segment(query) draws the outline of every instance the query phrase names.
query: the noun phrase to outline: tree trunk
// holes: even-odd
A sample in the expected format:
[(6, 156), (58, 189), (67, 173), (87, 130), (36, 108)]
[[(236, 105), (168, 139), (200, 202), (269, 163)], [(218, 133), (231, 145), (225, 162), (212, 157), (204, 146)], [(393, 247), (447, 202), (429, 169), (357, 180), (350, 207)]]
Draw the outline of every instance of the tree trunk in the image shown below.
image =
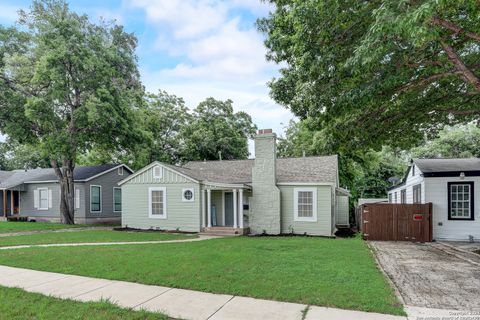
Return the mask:
[(53, 159), (52, 166), (56, 174), (59, 181), (61, 193), (60, 198), (60, 204), (61, 222), (64, 224), (74, 224), (74, 182), (73, 173), (75, 165), (74, 161), (64, 160), (62, 163), (62, 167), (60, 168), (57, 161)]

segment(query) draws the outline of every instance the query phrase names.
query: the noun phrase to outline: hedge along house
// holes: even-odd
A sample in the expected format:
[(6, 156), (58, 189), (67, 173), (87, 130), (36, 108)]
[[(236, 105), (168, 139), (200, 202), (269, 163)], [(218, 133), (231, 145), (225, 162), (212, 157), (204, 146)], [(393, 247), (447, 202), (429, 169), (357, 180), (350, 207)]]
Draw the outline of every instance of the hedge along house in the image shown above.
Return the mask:
[[(60, 218), (60, 187), (53, 169), (32, 169), (30, 170), (0, 171), (0, 219), (5, 220), (10, 217), (24, 217), (30, 220), (59, 222)], [(119, 223), (121, 218), (121, 190), (118, 186), (118, 182), (132, 173), (131, 169), (124, 165), (108, 164), (95, 166), (76, 166), (74, 170), (75, 200), (75, 223)]]
[(471, 240), (480, 241), (480, 220), (478, 216), (478, 208), (480, 208), (480, 196), (477, 195), (480, 183), (480, 158), (465, 158), (463, 159), (413, 159), (402, 182), (390, 188), (388, 192), (388, 199), (390, 203), (432, 203), (432, 231), (434, 240), (455, 240), (466, 241)]
[(289, 233), (331, 236), (339, 226), (349, 226), (348, 211), (348, 192), (338, 187), (338, 169), (337, 156), (290, 158), (276, 158), (276, 135), (270, 129), (260, 130), (255, 139), (255, 160), (205, 161), (189, 162), (182, 166), (175, 166), (157, 162), (151, 164), (120, 182), (123, 196), (122, 226), (139, 229), (179, 230), (179, 231), (242, 234), (250, 232), (254, 234), (272, 234)]

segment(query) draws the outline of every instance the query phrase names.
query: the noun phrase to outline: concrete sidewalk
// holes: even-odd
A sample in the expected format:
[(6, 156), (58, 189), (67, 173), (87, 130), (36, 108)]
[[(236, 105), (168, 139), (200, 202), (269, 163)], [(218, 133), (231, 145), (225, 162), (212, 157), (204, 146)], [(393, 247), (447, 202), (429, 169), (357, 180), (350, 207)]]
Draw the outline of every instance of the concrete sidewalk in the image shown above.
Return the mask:
[(98, 301), (102, 299), (106, 299), (124, 308), (143, 309), (155, 312), (161, 312), (173, 318), (200, 320), (261, 320), (265, 319), (274, 320), (301, 320), (306, 311), (305, 320), (344, 320), (348, 319), (363, 320), (403, 320), (407, 318), (382, 314), (312, 306), (301, 304), (281, 302), (219, 294), (157, 286), (153, 286), (127, 282), (109, 280), (16, 268), (4, 266), (0, 266), (0, 285), (8, 287), (18, 287), (30, 292), (35, 292), (64, 299), (71, 299), (81, 301)]
[(71, 243), (65, 243), (43, 244), (17, 245), (0, 247), (0, 250), (8, 250), (29, 248), (40, 247), (57, 247), (96, 246), (103, 246), (126, 245), (154, 244), (172, 243), (191, 242), (201, 241), (218, 238), (222, 238), (224, 236), (214, 236), (200, 235), (197, 237), (189, 239), (165, 240), (141, 241), (136, 241), (110, 242), (93, 242)]

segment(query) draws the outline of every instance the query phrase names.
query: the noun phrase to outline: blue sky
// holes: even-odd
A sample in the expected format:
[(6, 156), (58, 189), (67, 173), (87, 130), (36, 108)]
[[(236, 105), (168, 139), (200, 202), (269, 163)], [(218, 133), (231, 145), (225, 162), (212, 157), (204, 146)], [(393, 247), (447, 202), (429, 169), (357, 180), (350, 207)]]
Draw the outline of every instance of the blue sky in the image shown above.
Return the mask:
[[(266, 82), (277, 75), (279, 66), (266, 62), (262, 35), (257, 32), (254, 24), (257, 18), (267, 15), (270, 7), (259, 0), (141, 0), (95, 1), (89, 0), (75, 1), (69, 3), (72, 10), (87, 14), (94, 22), (102, 17), (108, 20), (114, 19), (129, 32), (133, 32), (139, 40), (137, 51), (142, 80), (148, 91), (155, 92), (161, 89), (184, 98), (190, 108), (194, 107), (205, 98), (211, 96), (218, 99), (233, 99), (235, 110), (243, 110), (249, 113), (259, 128), (272, 128), (278, 133), (282, 133), (284, 127), (293, 116), (288, 110), (274, 103), (269, 97)], [(15, 0), (0, 0), (0, 25), (11, 25), (15, 22), (18, 9), (28, 9), (31, 1)]]

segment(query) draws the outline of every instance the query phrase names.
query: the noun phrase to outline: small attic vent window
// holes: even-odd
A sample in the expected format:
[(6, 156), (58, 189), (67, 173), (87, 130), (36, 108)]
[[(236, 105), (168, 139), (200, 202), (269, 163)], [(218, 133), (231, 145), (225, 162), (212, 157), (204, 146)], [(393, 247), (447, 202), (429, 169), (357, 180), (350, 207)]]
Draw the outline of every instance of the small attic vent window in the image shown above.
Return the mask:
[(412, 176), (415, 176), (415, 165), (412, 165)]
[(158, 166), (155, 166), (153, 170), (153, 177), (156, 179), (161, 179), (162, 177), (162, 167)]
[(118, 170), (118, 175), (123, 175), (124, 174), (124, 170), (123, 166), (121, 167), (119, 167)]

